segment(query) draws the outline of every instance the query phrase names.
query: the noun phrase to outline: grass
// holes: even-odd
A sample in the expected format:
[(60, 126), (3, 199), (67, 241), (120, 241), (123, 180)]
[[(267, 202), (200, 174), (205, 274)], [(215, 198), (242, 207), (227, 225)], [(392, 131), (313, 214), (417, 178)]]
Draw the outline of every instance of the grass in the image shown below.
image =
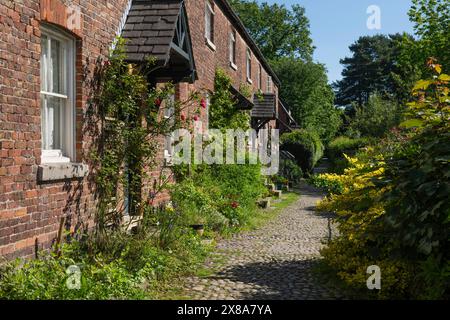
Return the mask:
[(281, 212), (284, 209), (288, 207), (293, 203), (299, 199), (300, 197), (299, 193), (295, 192), (290, 192), (282, 194), (281, 202), (274, 202), (272, 201), (270, 209), (259, 209), (257, 213), (249, 219), (247, 225), (242, 228), (242, 231), (249, 231), (254, 230), (260, 228), (277, 217)]

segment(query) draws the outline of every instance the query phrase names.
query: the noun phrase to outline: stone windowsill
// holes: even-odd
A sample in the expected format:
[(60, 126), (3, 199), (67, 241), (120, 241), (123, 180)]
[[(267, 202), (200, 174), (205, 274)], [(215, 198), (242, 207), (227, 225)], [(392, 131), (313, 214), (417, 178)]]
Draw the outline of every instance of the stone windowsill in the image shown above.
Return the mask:
[(84, 164), (76, 163), (56, 163), (52, 164), (43, 164), (38, 167), (38, 181), (41, 182), (55, 181), (60, 180), (75, 179), (84, 178), (88, 173), (89, 169), (88, 165)]
[(214, 43), (209, 39), (206, 36), (205, 39), (207, 45), (211, 50), (215, 52), (216, 51), (216, 47)]
[(230, 66), (233, 70), (237, 71), (238, 68), (236, 64), (232, 62), (230, 62)]

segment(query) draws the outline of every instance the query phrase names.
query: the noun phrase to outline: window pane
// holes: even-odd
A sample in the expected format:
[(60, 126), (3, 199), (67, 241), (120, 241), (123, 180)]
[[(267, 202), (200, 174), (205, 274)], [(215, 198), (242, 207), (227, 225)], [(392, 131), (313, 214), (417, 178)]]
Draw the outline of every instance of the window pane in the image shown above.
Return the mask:
[(48, 65), (48, 39), (44, 34), (41, 38), (41, 62), (40, 66), (41, 76), (41, 91), (48, 91), (48, 79), (47, 75)]
[(61, 121), (64, 111), (63, 107), (65, 102), (65, 99), (47, 96), (43, 96), (41, 99), (41, 108), (42, 116), (41, 114), (42, 124), (42, 146), (43, 150), (58, 150), (62, 149), (61, 136)]
[(51, 68), (52, 72), (51, 83), (51, 87), (50, 89), (52, 93), (63, 93), (62, 91), (61, 78), (62, 80), (61, 71), (61, 46), (60, 41), (53, 39), (51, 41)]
[(247, 50), (247, 76), (250, 80), (251, 76), (251, 55), (249, 50)]
[(234, 63), (236, 63), (236, 40), (234, 32), (232, 32), (230, 38), (230, 61)]
[(210, 39), (211, 41), (211, 14), (208, 8), (206, 9), (205, 18), (205, 35), (209, 41)]

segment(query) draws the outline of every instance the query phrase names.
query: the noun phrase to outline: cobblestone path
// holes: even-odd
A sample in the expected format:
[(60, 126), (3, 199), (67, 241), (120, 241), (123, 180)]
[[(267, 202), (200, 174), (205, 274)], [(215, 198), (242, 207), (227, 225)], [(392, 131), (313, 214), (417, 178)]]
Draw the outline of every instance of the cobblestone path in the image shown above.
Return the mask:
[(230, 239), (223, 240), (218, 243), (218, 252), (223, 255), (224, 261), (219, 264), (214, 275), (203, 278), (193, 277), (188, 279), (186, 290), (188, 298), (199, 300), (216, 299), (221, 300), (234, 299), (277, 299), (294, 300), (317, 299), (333, 299), (338, 298), (326, 288), (317, 283), (313, 274), (312, 268), (319, 257), (319, 250), (327, 239), (333, 236), (334, 230), (330, 216), (325, 214), (321, 215), (314, 212), (314, 207), (323, 195), (310, 186), (304, 185), (300, 188), (301, 198), (281, 213), (277, 218), (258, 230), (236, 235)]

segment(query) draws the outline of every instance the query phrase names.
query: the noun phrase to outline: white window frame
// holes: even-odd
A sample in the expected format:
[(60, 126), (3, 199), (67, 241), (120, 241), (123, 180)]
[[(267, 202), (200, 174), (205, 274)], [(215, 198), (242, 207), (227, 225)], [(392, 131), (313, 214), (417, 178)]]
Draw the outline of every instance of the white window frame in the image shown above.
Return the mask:
[[(214, 52), (216, 49), (216, 47), (214, 43), (214, 33), (215, 13), (214, 11), (212, 2), (210, 0), (206, 0), (205, 5), (205, 37), (206, 43)], [(209, 31), (208, 28), (208, 23), (209, 25)]]
[(208, 93), (206, 96), (206, 107), (205, 114), (206, 112), (205, 123), (205, 133), (207, 134), (209, 130), (210, 112), (211, 99), (211, 95)]
[(268, 75), (267, 82), (267, 91), (268, 93), (272, 93), (273, 90), (272, 85), (272, 76)]
[(248, 48), (247, 47), (246, 58), (246, 65), (247, 81), (251, 84), (253, 83), (252, 78), (251, 80), (252, 74), (252, 54), (250, 49)]
[[(165, 102), (164, 111), (164, 118), (172, 124), (174, 123), (175, 119), (174, 120), (175, 110), (175, 95), (171, 95)], [(174, 154), (174, 149), (173, 142), (174, 142), (172, 134), (168, 134), (165, 138), (164, 158), (166, 162), (169, 166), (172, 162)]]
[[(61, 149), (48, 150), (43, 148), (45, 139), (43, 127), (41, 129), (42, 148), (41, 159), (41, 164), (64, 163), (69, 163), (75, 159), (75, 66), (76, 60), (75, 43), (75, 39), (68, 34), (55, 28), (45, 25), (41, 25), (41, 29), (42, 35), (47, 37), (49, 42), (48, 49), (51, 52), (51, 39), (59, 41), (61, 45), (61, 60), (60, 72), (62, 72), (62, 84), (65, 88), (65, 94), (43, 91), (42, 86), (40, 91), (41, 101), (46, 97), (54, 97), (66, 100), (63, 111), (60, 116), (60, 129)], [(46, 66), (46, 62), (41, 60), (43, 65), (40, 70), (45, 72), (41, 76), (41, 81), (47, 81), (47, 71), (52, 72), (51, 67)], [(41, 123), (43, 126), (45, 114), (44, 105), (41, 105)]]
[(262, 66), (263, 65), (259, 64), (258, 73), (258, 89), (261, 90), (262, 90), (262, 84), (263, 86), (262, 79)]
[(232, 30), (230, 34), (230, 38), (229, 49), (230, 50), (229, 54), (230, 66), (235, 70), (237, 70), (236, 60), (237, 48), (237, 34), (235, 30)]

